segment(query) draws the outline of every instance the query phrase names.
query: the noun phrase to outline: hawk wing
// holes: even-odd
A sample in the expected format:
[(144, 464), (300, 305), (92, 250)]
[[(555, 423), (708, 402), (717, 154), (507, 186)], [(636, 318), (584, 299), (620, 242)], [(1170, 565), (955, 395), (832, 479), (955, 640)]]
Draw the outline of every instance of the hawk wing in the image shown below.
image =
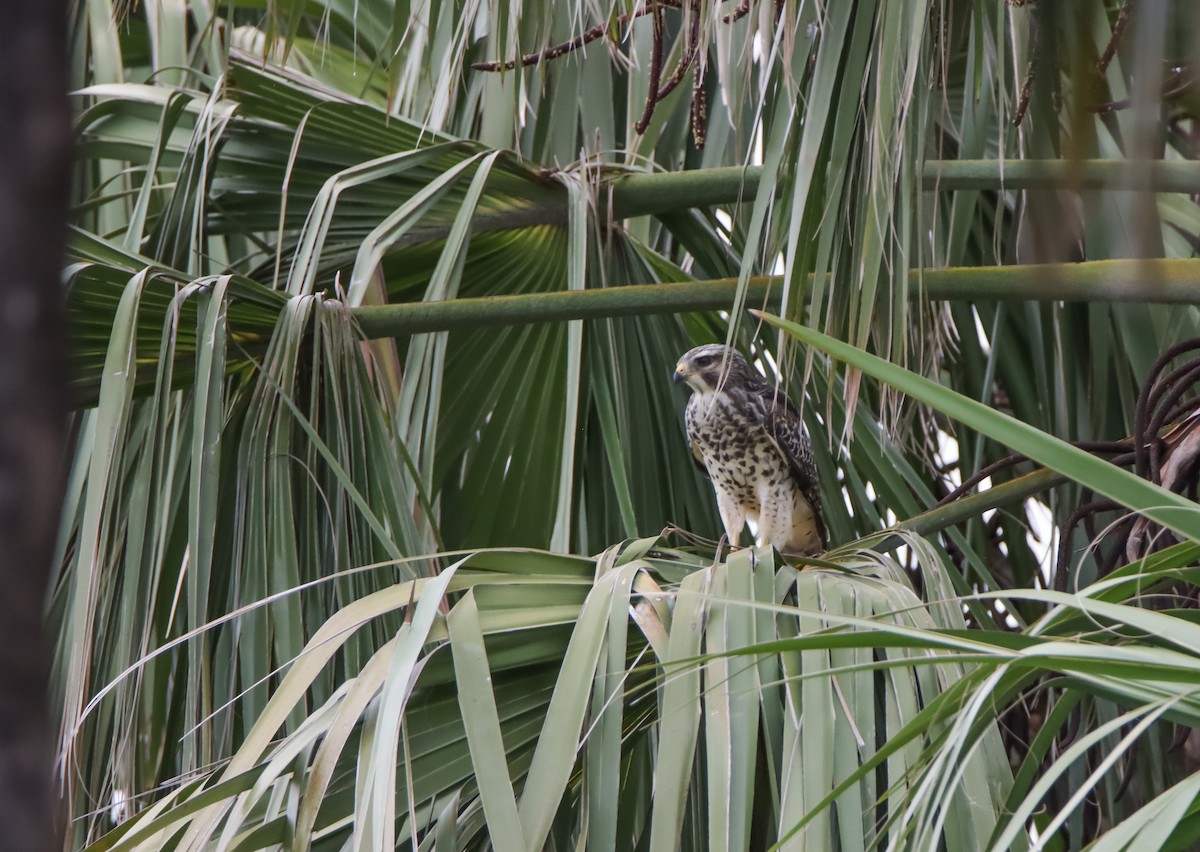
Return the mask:
[(764, 382), (756, 390), (764, 409), (764, 425), (769, 435), (787, 460), (793, 479), (812, 508), (816, 519), (822, 547), (827, 546), (828, 534), (823, 521), (820, 490), (818, 484), (815, 460), (809, 436), (799, 413), (788, 398), (782, 391)]

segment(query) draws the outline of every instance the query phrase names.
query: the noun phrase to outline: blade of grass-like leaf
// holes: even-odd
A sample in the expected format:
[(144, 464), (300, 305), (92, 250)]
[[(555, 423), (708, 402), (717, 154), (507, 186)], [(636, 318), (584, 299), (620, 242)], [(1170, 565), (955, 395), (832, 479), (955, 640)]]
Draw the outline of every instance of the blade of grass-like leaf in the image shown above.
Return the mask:
[[(847, 335), (861, 345), (866, 344), (870, 330), (870, 321), (876, 310), (881, 282), (880, 271), (889, 252), (888, 242), (894, 227), (893, 214), (902, 215), (906, 208), (893, 204), (900, 171), (894, 163), (896, 149), (903, 145), (904, 136), (894, 124), (901, 100), (900, 81), (904, 75), (896, 75), (895, 63), (900, 33), (895, 18), (901, 13), (898, 5), (872, 2), (851, 13), (860, 35), (853, 43), (850, 62), (855, 70), (863, 69), (864, 85), (869, 85), (873, 73), (876, 92), (867, 107), (873, 111), (873, 124), (864, 130), (858, 178), (864, 183), (855, 190), (866, 195), (859, 214), (863, 219), (856, 229), (861, 235), (861, 245), (853, 255), (858, 286), (846, 294), (848, 311)], [(884, 27), (895, 35), (874, 45), (871, 38), (862, 37), (867, 27)], [(857, 394), (857, 379), (852, 375), (846, 383), (848, 393)], [(909, 12), (921, 9), (925, 3), (907, 3)], [(857, 97), (855, 87), (851, 85), (844, 97)], [(853, 412), (855, 398), (848, 399), (849, 408)]]
[(87, 479), (90, 467), (90, 458), (95, 446), (96, 411), (91, 410), (80, 413), (76, 422), (77, 434), (72, 462), (67, 478), (64, 494), (63, 507), (61, 511), (63, 522), (60, 527), (55, 547), (53, 564), (59, 573), (54, 577), (54, 583), (62, 581), (61, 575), (68, 563), (65, 558), (74, 526), (68, 521), (78, 517), (86, 489)]
[(435, 834), (435, 841), (434, 852), (457, 852), (460, 848), (458, 836), (460, 791), (456, 790), (448, 799), (438, 818)]
[[(1195, 565), (1200, 558), (1200, 543), (1185, 541), (1113, 570), (1104, 579), (1089, 586), (1084, 593), (1092, 599), (1114, 603), (1134, 602), (1140, 594), (1152, 591), (1160, 584), (1175, 580), (1191, 582), (1185, 569)], [(1039, 627), (1040, 632), (1050, 635), (1064, 628), (1064, 621), (1071, 611), (1065, 608), (1048, 614), (1043, 625)]]
[(143, 181), (129, 217), (129, 221), (124, 234), (123, 245), (130, 251), (137, 251), (143, 240), (148, 208), (153, 198), (154, 190), (158, 188), (158, 173), (160, 160), (172, 133), (191, 100), (188, 96), (179, 96), (171, 99), (163, 110), (160, 126), (160, 134), (157, 144), (153, 147), (150, 159), (146, 166)]
[(423, 588), (410, 622), (401, 628), (383, 688), (376, 723), (378, 732), (369, 754), (359, 757), (360, 772), (363, 776), (356, 811), (362, 821), (375, 826), (376, 830), (384, 833), (382, 837), (372, 837), (360, 831), (356, 818), (355, 841), (361, 849), (394, 848), (395, 769), (402, 718), (416, 683), (419, 659), (455, 571), (447, 568)]
[[(836, 742), (836, 710), (832, 679), (818, 674), (829, 671), (831, 664), (829, 649), (813, 648), (801, 651), (799, 656), (800, 670), (806, 676), (799, 684), (799, 705), (791, 711), (801, 713), (795, 742), (799, 752), (792, 758), (797, 764), (786, 792), (781, 789), (781, 798), (794, 804), (799, 799), (805, 812), (814, 811), (824, 792), (836, 786), (833, 770), (834, 754), (829, 745)], [(799, 572), (796, 582), (796, 599), (799, 612), (798, 627), (800, 636), (827, 626), (820, 617), (830, 598), (841, 598), (835, 589), (824, 582), (826, 578), (810, 572)], [(821, 809), (805, 830), (805, 837), (818, 846), (833, 835), (832, 813), (827, 809)], [(889, 714), (895, 712), (890, 690), (885, 690), (881, 699), (888, 707)], [(836, 612), (842, 609), (839, 602), (829, 602), (830, 612)]]
[[(639, 563), (633, 562), (625, 569), (628, 575), (615, 582), (610, 600), (605, 648), (599, 659), (591, 695), (591, 727), (585, 737), (586, 746), (585, 757), (587, 808), (586, 813), (588, 846), (598, 852), (615, 852), (620, 798), (622, 751), (622, 719), (625, 703), (626, 666), (631, 599), (637, 580), (646, 574)], [(598, 560), (598, 573), (602, 564), (604, 560)], [(611, 548), (614, 557), (616, 548)]]
[[(435, 428), (440, 416), (445, 376), (448, 334), (418, 335), (410, 339), (397, 400), (396, 428), (403, 447), (420, 460), (417, 486), (422, 494), (435, 487), (435, 467), (440, 430)], [(500, 152), (494, 152), (481, 158), (422, 298), (426, 301), (442, 301), (457, 298), (470, 243), (470, 225)], [(363, 253), (371, 241), (378, 238), (384, 226), (380, 225), (363, 246), (356, 261), (356, 271), (362, 263)], [(377, 263), (383, 254), (384, 246), (380, 246), (372, 262)], [(353, 305), (355, 296), (348, 296), (347, 301)], [(432, 523), (433, 512), (426, 509)]]
[[(253, 610), (270, 605), (275, 599), (294, 594), (336, 580), (341, 575), (347, 575), (393, 565), (393, 561), (384, 562), (336, 573), (310, 582), (304, 586), (283, 591), (215, 618), (208, 623), (163, 644), (119, 673), (119, 675), (97, 692), (83, 710), (82, 717), (86, 717), (97, 709), (101, 701), (111, 693), (121, 681), (136, 673), (148, 662), (185, 644), (208, 630), (235, 620)], [(409, 557), (401, 562), (413, 563), (423, 560), (428, 556)], [(460, 583), (452, 584), (451, 590), (455, 592), (468, 587)], [(465, 556), (460, 552), (439, 554), (443, 556)]]
[[(896, 751), (907, 746), (916, 738), (924, 738), (933, 725), (953, 717), (964, 699), (977, 684), (978, 678), (968, 677), (954, 684), (944, 693), (933, 701), (899, 731), (895, 731), (891, 738), (884, 741), (876, 753), (867, 758), (853, 774), (841, 782), (820, 801), (815, 810), (798, 814), (781, 825), (780, 840), (772, 849), (790, 848), (784, 844), (813, 820), (850, 787), (863, 781), (867, 775), (877, 773), (879, 765), (889, 760)], [(864, 825), (864, 831), (870, 831), (875, 824), (869, 813), (865, 815), (871, 822)]]
[(1110, 768), (1129, 749), (1136, 738), (1169, 708), (1170, 702), (1159, 702), (1131, 710), (1099, 726), (1076, 739), (1052, 764), (1033, 787), (1023, 803), (1016, 808), (990, 847), (995, 852), (1009, 849), (1019, 834), (1025, 831), (1025, 824), (1056, 780), (1092, 747), (1132, 723), (1132, 728), (1123, 738), (1118, 746), (1108, 751), (1084, 786), (1076, 790), (1069, 801), (1042, 831), (1050, 837), (1082, 801), (1087, 792), (1092, 789), (1099, 776)]
[(124, 850), (143, 849), (147, 852), (156, 852), (164, 847), (167, 838), (178, 832), (174, 824), (211, 805), (230, 799), (252, 787), (259, 775), (259, 771), (250, 771), (218, 784), (204, 787), (205, 779), (187, 784), (168, 795), (162, 804), (176, 806), (160, 809), (158, 803), (127, 821), (87, 848), (91, 852), (124, 852)]
[(766, 321), (800, 340), (858, 369), (1025, 455), (1195, 541), (1200, 541), (1200, 507), (1191, 501), (1085, 452), (1064, 441), (983, 405), (912, 372), (816, 331), (761, 312), (754, 312)]
[(624, 615), (628, 608), (628, 597), (637, 565), (631, 564), (602, 575), (588, 595), (574, 628), (521, 797), (519, 813), (529, 848), (542, 848), (575, 764), (580, 741), (580, 731), (589, 702), (593, 681), (611, 614), (615, 606)]
[(309, 715), (298, 729), (281, 741), (258, 771), (258, 776), (249, 790), (237, 796), (218, 842), (217, 849), (228, 849), (234, 842), (234, 838), (243, 830), (249, 814), (280, 780), (291, 772), (298, 756), (314, 746), (317, 740), (323, 737), (332, 719), (342, 705), (344, 699), (353, 684), (353, 680), (341, 685), (324, 704)]
[[(763, 239), (768, 229), (774, 194), (780, 181), (787, 144), (792, 127), (792, 110), (787, 110), (784, 114), (776, 117), (769, 131), (765, 147), (763, 172), (758, 193), (754, 201), (744, 249), (740, 264), (737, 284), (730, 316), (739, 318), (750, 296), (749, 284), (756, 265), (762, 265)], [(725, 343), (732, 344), (737, 330), (735, 323), (731, 323)]]
[[(756, 660), (717, 657), (706, 664), (704, 696), (709, 834), (711, 848), (715, 850), (743, 849), (749, 845), (758, 739), (760, 690)], [(748, 548), (734, 553), (714, 571), (712, 593), (715, 598), (706, 631), (707, 651), (719, 655), (726, 650), (744, 647), (753, 643), (756, 613), (753, 579), (755, 571), (774, 572), (771, 552)]]
[(221, 263), (210, 263), (212, 253), (221, 251), (220, 245), (209, 242), (207, 210), (209, 200), (207, 194), (218, 163), (219, 152), (232, 115), (229, 102), (224, 99), (223, 80), (218, 80), (201, 108), (166, 203), (149, 238), (146, 251), (161, 262), (185, 271), (192, 277), (214, 272), (222, 272)]
[[(981, 848), (995, 828), (995, 816), (986, 786), (963, 787), (970, 771), (983, 769), (975, 754), (980, 741), (971, 735), (972, 728), (976, 727), (981, 717), (990, 712), (995, 686), (1005, 673), (1001, 667), (991, 673), (954, 718), (941, 747), (934, 752), (932, 761), (902, 816), (897, 821), (896, 832), (902, 838), (914, 821), (923, 833), (907, 836), (922, 846), (936, 843), (944, 835), (949, 848)], [(974, 813), (962, 809), (972, 806), (976, 809)], [(960, 788), (967, 796), (955, 795)]]
[(719, 563), (712, 568), (709, 590), (713, 600), (709, 607), (705, 633), (705, 652), (712, 656), (703, 664), (704, 686), (702, 697), (705, 767), (705, 784), (703, 790), (707, 797), (707, 832), (711, 849), (721, 852), (727, 852), (736, 841), (731, 838), (733, 826), (739, 822), (741, 814), (732, 814), (733, 784), (733, 745), (730, 676), (730, 665), (739, 663), (725, 656), (731, 594), (728, 588), (730, 572), (728, 563)]
[[(580, 383), (583, 339), (583, 322), (571, 321), (567, 325), (565, 391), (566, 395), (555, 520), (552, 531), (550, 550), (568, 553), (571, 541), (572, 501), (581, 387)], [(588, 192), (580, 179), (569, 179), (564, 175), (570, 198), (570, 217), (568, 227), (567, 285), (569, 291), (582, 291), (585, 287), (588, 253)]]
[[(311, 848), (314, 825), (345, 745), (369, 704), (378, 693), (386, 680), (390, 663), (398, 646), (405, 642), (407, 630), (402, 628), (401, 633), (380, 648), (355, 677), (324, 735), (315, 757), (307, 769), (296, 815), (292, 844), (293, 852), (304, 852)], [(395, 789), (389, 791), (394, 802)], [(393, 762), (396, 754), (393, 750), (390, 755)], [(388, 827), (394, 829), (394, 823)]]
[[(871, 411), (856, 406), (854, 417), (854, 464), (846, 466), (843, 474), (832, 470), (833, 461), (822, 441), (815, 445), (818, 466), (822, 469), (821, 481), (830, 482), (844, 474), (847, 490), (854, 488), (859, 474), (869, 480), (881, 504), (898, 516), (910, 515), (910, 519), (924, 524), (925, 514), (917, 514), (922, 507), (935, 503), (936, 499), (911, 461), (892, 441)], [(930, 526), (916, 528), (924, 536), (957, 522), (961, 517), (938, 514), (964, 503), (971, 509), (964, 518), (991, 508), (982, 504), (987, 501), (975, 495), (939, 509), (930, 510)], [(966, 541), (961, 532), (951, 527), (946, 534), (964, 555), (969, 565), (984, 581), (984, 588), (1000, 588), (992, 578), (985, 562)], [(844, 417), (847, 406), (841, 395), (829, 393), (827, 371), (823, 368), (812, 371), (813, 397), (830, 399), (829, 411), (834, 418)], [(847, 541), (855, 536), (845, 528), (853, 521), (837, 512), (841, 507), (837, 500), (831, 500), (827, 514), (833, 541)], [(964, 595), (970, 591), (969, 575), (955, 570), (947, 575)], [(855, 496), (856, 487), (852, 492), (852, 505), (873, 509), (875, 497), (864, 493)], [(886, 552), (900, 545), (902, 536), (871, 543), (869, 547)], [(975, 611), (980, 624), (987, 623), (992, 617), (978, 602), (968, 597), (967, 602)], [(1006, 484), (988, 495), (999, 504), (1012, 498)], [(834, 419), (827, 428), (824, 423), (809, 423), (810, 432), (831, 429), (835, 435), (843, 432)], [(854, 518), (859, 535), (863, 533), (862, 512)], [(896, 524), (901, 529), (908, 529), (909, 520)], [(883, 525), (883, 521), (867, 528), (872, 531)]]
[[(298, 243), (288, 280), (287, 291), (294, 295), (310, 294), (313, 290), (319, 263), (341, 195), (348, 190), (389, 176), (401, 174), (439, 160), (447, 153), (464, 147), (455, 142), (413, 151), (405, 151), (360, 163), (329, 178), (318, 194), (309, 213), (305, 229)], [(399, 236), (413, 226), (419, 215), (436, 201), (472, 162), (473, 158), (465, 159), (421, 189), (378, 227), (388, 232), (399, 227)], [(356, 263), (352, 284), (357, 295), (378, 263), (368, 254)]]
[(458, 601), (447, 618), (456, 676), (458, 699), (471, 751), (471, 758), (488, 825), (488, 833), (497, 852), (519, 852), (529, 848), (518, 812), (500, 727), (487, 657), (474, 592), (470, 592)]
[(625, 534), (629, 537), (637, 536), (637, 522), (630, 488), (625, 456), (618, 429), (609, 373), (606, 369), (592, 369), (590, 374), (593, 402), (600, 425), (610, 474)]
[[(1149, 609), (1092, 599), (1086, 589), (1077, 594), (1062, 593), (1049, 590), (1030, 590), (994, 593), (981, 593), (981, 598), (1008, 597), (1033, 600), (1051, 604), (1064, 609), (1079, 609), (1095, 617), (1142, 630), (1180, 647), (1184, 652), (1195, 653), (1200, 647), (1200, 625), (1167, 613), (1157, 612)], [(1042, 634), (1058, 613), (1051, 612), (1028, 630), (1032, 636)], [(1095, 587), (1102, 590), (1107, 585), (1101, 582)]]
[[(326, 664), (359, 627), (381, 614), (406, 607), (413, 597), (429, 580), (406, 581), (346, 605), (319, 628), (306, 645), (304, 651), (292, 664), (222, 773), (221, 780), (227, 780), (249, 770), (258, 762), (279, 728), (292, 712)], [(180, 842), (185, 847), (208, 835), (227, 805), (220, 804), (197, 817)]]
[[(873, 748), (878, 723), (876, 702), (881, 700), (871, 662), (872, 649), (858, 648), (848, 649), (828, 648), (830, 671), (844, 665), (846, 671), (833, 674), (834, 709), (826, 724), (832, 727), (828, 748), (828, 780), (810, 772), (803, 753), (785, 757), (787, 799), (781, 801), (780, 813), (774, 829), (779, 835), (803, 814), (804, 798), (831, 788), (852, 774), (862, 760), (864, 749)], [(847, 814), (845, 820), (838, 819), (838, 831), (827, 838), (848, 852), (862, 852), (874, 830), (871, 804), (876, 801), (875, 774), (870, 774), (844, 791), (838, 799), (838, 815)], [(869, 618), (875, 614), (875, 595), (837, 580), (833, 585), (820, 582), (821, 606), (825, 611), (847, 613)], [(827, 692), (831, 677), (820, 670), (798, 670), (797, 662), (803, 659), (799, 654), (787, 654), (789, 673), (810, 680), (824, 680)], [(793, 622), (786, 635), (791, 636), (804, 629), (806, 618), (785, 618), (779, 622)], [(799, 589), (799, 583), (809, 584), (813, 578), (799, 576), (799, 571), (788, 574), (788, 586)], [(791, 710), (804, 709), (804, 721), (810, 717), (808, 707), (801, 708), (793, 703)], [(811, 697), (800, 688), (792, 692), (792, 696)], [(796, 726), (794, 714), (790, 712), (787, 725)], [(805, 796), (801, 792), (808, 786), (818, 787)], [(813, 655), (804, 661), (820, 660), (820, 655)], [(823, 840), (817, 835), (816, 844), (821, 845)]]
[(1092, 852), (1122, 852), (1141, 849), (1165, 849), (1183, 818), (1200, 797), (1200, 773), (1190, 776), (1159, 795), (1113, 827), (1087, 848)]
[(152, 0), (146, 4), (146, 16), (153, 52), (153, 62), (156, 82), (171, 87), (184, 85), (188, 63), (187, 36), (187, 3), (183, 0)]
[[(760, 838), (764, 840), (774, 835), (779, 817), (779, 782), (784, 761), (784, 727), (786, 723), (786, 687), (784, 683), (782, 663), (779, 654), (762, 654), (756, 658), (758, 689), (756, 697), (761, 718), (761, 746), (757, 746), (756, 768), (751, 784), (753, 788), (749, 817), (751, 844)], [(772, 554), (753, 574), (754, 600), (762, 605), (755, 605), (753, 644), (780, 635), (780, 623), (775, 607), (789, 596), (789, 566), (777, 564)]]
[(1064, 727), (1068, 724), (1070, 716), (1085, 697), (1081, 690), (1065, 691), (1061, 698), (1055, 702), (1046, 717), (1045, 722), (1033, 739), (1007, 793), (1005, 808), (1009, 811), (1027, 796), (1030, 787), (1039, 777), (1043, 763), (1056, 747), (1056, 741)]
[[(437, 292), (445, 289), (450, 270), (462, 263), (458, 256), (469, 235), (469, 225), (494, 163), (501, 152), (494, 152), (489, 155), (479, 153), (466, 158), (441, 175), (422, 192), (416, 194), (380, 223), (363, 241), (356, 257), (347, 290), (346, 303), (354, 307), (361, 303), (363, 292), (383, 256), (397, 240), (418, 224), (422, 216), (473, 166), (478, 163), (475, 176), (448, 235), (439, 263), (438, 272), (431, 282), (429, 300), (438, 299)], [(406, 164), (404, 170), (419, 166), (423, 160)], [(372, 179), (388, 175), (388, 171), (377, 171)], [(438, 149), (426, 149), (423, 154)]]
[[(700, 672), (694, 660), (699, 653), (709, 604), (705, 591), (707, 572), (697, 571), (684, 578), (677, 594), (668, 647), (670, 659), (663, 662), (665, 682), (661, 688), (660, 709), (660, 734), (654, 772), (653, 806), (649, 847), (652, 852), (673, 852), (679, 844), (696, 748), (701, 711)], [(678, 660), (682, 665), (668, 667)]]
[[(188, 576), (188, 632), (209, 621), (210, 584), (216, 532), (219, 495), (221, 414), (224, 410), (224, 380), (226, 364), (226, 302), (230, 276), (221, 276), (213, 282), (211, 288), (198, 294), (196, 387), (199, 392), (198, 401), (193, 410), (188, 526), (189, 555)], [(208, 650), (206, 639), (190, 644), (191, 665), (196, 673), (204, 670), (204, 656)], [(199, 718), (211, 709), (212, 695), (201, 695), (200, 712), (193, 713), (190, 718)], [(199, 678), (189, 678), (188, 691), (200, 688)]]
[[(784, 253), (784, 274), (786, 281), (782, 302), (788, 304), (791, 287), (799, 272), (796, 261), (800, 230), (808, 203), (812, 194), (814, 176), (828, 164), (818, 162), (818, 153), (826, 137), (828, 120), (834, 104), (833, 99), (821, 95), (835, 91), (839, 79), (851, 73), (842, 67), (843, 54), (851, 48), (850, 25), (857, 13), (844, 7), (834, 6), (824, 9), (820, 22), (820, 41), (813, 66), (811, 92), (819, 94), (806, 105), (799, 146), (792, 164), (796, 174), (790, 187), (791, 199), (788, 242)], [(871, 15), (870, 11), (862, 10), (861, 15)]]
[[(276, 393), (294, 418), (294, 422), (304, 431), (316, 449), (330, 467), (356, 506), (377, 536), (380, 544), (396, 559), (402, 559), (403, 555), (396, 541), (396, 537), (378, 517), (334, 454), (322, 439), (313, 425), (296, 404), (289, 394), (277, 383), (272, 382)], [(329, 309), (341, 310), (337, 303), (329, 303)]]
[(85, 698), (89, 689), (97, 595), (100, 587), (100, 558), (106, 547), (108, 535), (102, 520), (113, 488), (114, 468), (119, 469), (122, 462), (123, 437), (129, 415), (137, 355), (135, 331), (141, 294), (152, 273), (147, 269), (130, 280), (121, 296), (106, 356), (98, 408), (95, 415), (95, 441), (92, 448), (74, 571), (68, 629), (63, 632), (63, 639), (69, 638), (69, 647), (58, 649), (66, 664), (65, 705), (63, 710), (59, 752), (63, 767), (70, 765)]
[[(111, 0), (98, 0), (85, 6), (88, 49), (87, 61), (90, 67), (89, 81), (104, 84), (121, 85), (125, 75), (118, 31), (113, 22), (114, 11)], [(119, 201), (101, 206), (95, 213), (91, 229), (100, 234), (118, 234), (127, 222), (125, 204)], [(95, 185), (105, 186), (115, 181), (123, 189), (127, 183), (121, 172), (123, 163), (109, 161), (96, 164)]]

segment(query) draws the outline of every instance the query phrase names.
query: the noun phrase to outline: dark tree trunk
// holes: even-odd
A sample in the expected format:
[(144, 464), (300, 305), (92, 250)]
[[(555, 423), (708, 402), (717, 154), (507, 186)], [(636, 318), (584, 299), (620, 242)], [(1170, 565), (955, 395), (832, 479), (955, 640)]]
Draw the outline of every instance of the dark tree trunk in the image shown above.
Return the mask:
[(69, 113), (67, 101), (66, 10), (61, 0), (0, 0), (0, 363), (0, 850), (55, 850), (60, 829), (52, 783), (53, 752), (47, 694), (50, 647), (43, 630), (43, 610), (60, 504), (66, 408), (60, 281), (69, 178)]

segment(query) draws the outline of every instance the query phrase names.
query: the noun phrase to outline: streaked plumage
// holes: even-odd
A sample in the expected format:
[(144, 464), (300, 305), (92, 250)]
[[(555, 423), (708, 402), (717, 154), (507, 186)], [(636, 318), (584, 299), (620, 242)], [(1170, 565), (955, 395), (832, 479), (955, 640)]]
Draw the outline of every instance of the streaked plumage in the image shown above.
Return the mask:
[(757, 544), (770, 544), (783, 553), (811, 555), (825, 550), (826, 535), (821, 513), (821, 503), (810, 439), (799, 415), (786, 396), (756, 373), (738, 351), (719, 345), (706, 345), (689, 350), (679, 361), (673, 378), (677, 382), (686, 381), (693, 391), (685, 416), (687, 437), (696, 464), (713, 482), (719, 509), (730, 543), (736, 545), (747, 519), (755, 529)]

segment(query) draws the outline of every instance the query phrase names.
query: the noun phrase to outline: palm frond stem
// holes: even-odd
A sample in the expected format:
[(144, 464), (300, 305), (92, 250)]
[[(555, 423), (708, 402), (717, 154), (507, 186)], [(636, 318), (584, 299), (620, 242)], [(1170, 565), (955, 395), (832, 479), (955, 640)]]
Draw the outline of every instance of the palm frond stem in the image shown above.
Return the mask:
[[(728, 309), (735, 303), (737, 278), (622, 286), (587, 290), (358, 307), (352, 310), (364, 335), (369, 339), (469, 328)], [(1200, 259), (1142, 260), (1123, 259), (1065, 264), (1043, 264), (915, 270), (911, 272), (909, 294), (936, 300), (995, 300), (1159, 303), (1164, 304), (1200, 304)], [(748, 279), (747, 304), (770, 309), (779, 307), (784, 282), (782, 276), (761, 276)]]

